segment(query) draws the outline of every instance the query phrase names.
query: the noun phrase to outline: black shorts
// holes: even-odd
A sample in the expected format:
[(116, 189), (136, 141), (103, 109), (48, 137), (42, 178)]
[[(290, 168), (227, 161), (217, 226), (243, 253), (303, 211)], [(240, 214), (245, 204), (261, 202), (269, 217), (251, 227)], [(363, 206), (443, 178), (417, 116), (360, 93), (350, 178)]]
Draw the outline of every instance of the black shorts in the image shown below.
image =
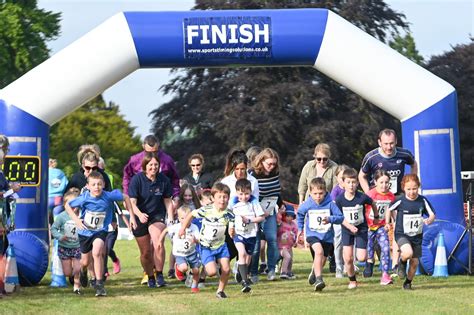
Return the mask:
[(107, 237), (107, 231), (101, 231), (96, 233), (91, 236), (87, 236), (79, 235), (80, 249), (81, 253), (86, 254), (90, 252), (93, 248), (93, 243), (95, 239), (99, 239), (103, 240), (105, 245), (106, 235)]
[(306, 242), (310, 244), (311, 248), (313, 244), (317, 243), (321, 244), (321, 245), (323, 249), (323, 253), (324, 257), (328, 257), (329, 255), (333, 250), (333, 244), (331, 243), (321, 241), (320, 239), (314, 236), (311, 236), (306, 238)]
[(360, 230), (355, 234), (352, 233), (348, 230), (344, 228), (342, 230), (342, 245), (345, 246), (353, 246), (355, 242), (355, 244), (356, 248), (363, 249), (367, 249), (368, 237), (368, 230), (366, 229)]
[(400, 249), (403, 245), (408, 244), (411, 246), (413, 253), (413, 258), (420, 258), (422, 255), (422, 246), (421, 241), (414, 240), (410, 238), (405, 235), (395, 235), (395, 238), (398, 245)]
[(161, 222), (161, 223), (165, 224), (165, 215), (155, 213), (153, 214), (148, 214), (148, 221), (145, 223), (141, 223), (138, 217), (136, 215), (135, 218), (137, 226), (136, 229), (132, 230), (133, 235), (136, 237), (142, 237), (146, 235), (149, 235), (148, 227), (153, 224), (157, 222)]

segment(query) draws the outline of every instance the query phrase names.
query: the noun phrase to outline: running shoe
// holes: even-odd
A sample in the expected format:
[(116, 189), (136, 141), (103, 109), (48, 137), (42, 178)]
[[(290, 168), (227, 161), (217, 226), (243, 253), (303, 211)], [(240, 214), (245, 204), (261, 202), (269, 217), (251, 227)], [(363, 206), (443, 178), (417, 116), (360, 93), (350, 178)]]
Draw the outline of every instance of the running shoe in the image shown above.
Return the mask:
[(325, 287), (326, 286), (323, 280), (321, 279), (317, 279), (315, 283), (314, 290), (317, 291), (322, 291)]
[(310, 285), (314, 285), (316, 281), (316, 277), (315, 276), (314, 271), (312, 268), (311, 271), (308, 277), (308, 282)]
[(264, 275), (267, 273), (267, 264), (265, 263), (261, 263), (258, 270), (258, 273)]
[(194, 293), (199, 293), (200, 291), (200, 289), (198, 288), (191, 288), (191, 292)]
[(156, 282), (156, 280), (154, 279), (148, 279), (147, 284), (149, 289), (150, 288), (155, 288), (157, 287)]
[(252, 275), (250, 278), (251, 282), (254, 284), (258, 283), (259, 281), (259, 276), (257, 275)]
[(173, 269), (169, 269), (167, 276), (169, 279), (172, 279), (176, 277), (175, 274), (175, 270)]
[(147, 285), (148, 281), (148, 276), (144, 271), (143, 276), (141, 282), (142, 285)]
[(280, 274), (280, 279), (289, 279), (289, 277), (287, 273), (283, 272)]
[(113, 273), (116, 274), (120, 273), (121, 269), (121, 266), (119, 258), (116, 258), (118, 259), (114, 262), (113, 263)]
[(380, 282), (380, 285), (388, 285), (393, 283), (393, 282), (389, 274), (385, 272), (382, 275)]
[(90, 279), (89, 283), (90, 287), (95, 288), (96, 286), (97, 280), (95, 279)]
[(374, 264), (372, 263), (367, 262), (365, 267), (363, 273), (364, 278), (369, 278), (373, 276), (373, 270)]
[(81, 268), (80, 273), (80, 283), (83, 288), (86, 288), (88, 285), (88, 281), (87, 268)]
[(181, 281), (185, 281), (186, 277), (185, 274), (184, 274), (177, 268), (177, 264), (175, 264), (175, 275), (177, 280)]
[(77, 288), (73, 290), (73, 293), (76, 295), (82, 295), (82, 293), (79, 288)]
[(167, 285), (166, 281), (164, 279), (163, 274), (158, 274), (156, 279), (157, 287), (163, 287)]
[(243, 281), (242, 283), (242, 287), (241, 292), (244, 293), (249, 293), (252, 291), (252, 287), (251, 289), (249, 282), (248, 284), (248, 281)]
[(348, 289), (356, 289), (358, 285), (357, 281), (350, 281), (348, 285)]
[(341, 279), (339, 278), (344, 278), (344, 274), (341, 269), (337, 268), (336, 271), (335, 278)]
[(273, 270), (269, 270), (271, 271), (268, 271), (267, 275), (267, 279), (268, 281), (272, 281), (275, 280), (275, 271)]
[(399, 267), (397, 263), (391, 270), (391, 276), (392, 278), (397, 277), (398, 277), (398, 271)]
[(288, 272), (287, 275), (288, 275), (288, 279), (293, 280), (297, 278), (295, 274), (292, 272)]
[(198, 284), (198, 288), (200, 289), (204, 289), (205, 287), (205, 279), (200, 278)]
[(224, 299), (228, 297), (227, 296), (224, 291), (219, 291), (216, 293), (216, 297), (220, 299)]
[(404, 290), (412, 290), (412, 285), (413, 284), (409, 283), (404, 282), (403, 287)]
[(103, 284), (98, 284), (96, 287), (96, 292), (95, 296), (97, 297), (106, 296), (107, 294)]

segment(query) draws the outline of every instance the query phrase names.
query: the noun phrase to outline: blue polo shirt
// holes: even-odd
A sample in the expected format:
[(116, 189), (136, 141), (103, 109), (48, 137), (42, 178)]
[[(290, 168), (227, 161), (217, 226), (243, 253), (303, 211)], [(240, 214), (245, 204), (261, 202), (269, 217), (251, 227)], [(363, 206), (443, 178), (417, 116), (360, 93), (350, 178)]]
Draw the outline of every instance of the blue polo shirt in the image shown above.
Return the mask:
[(157, 174), (156, 178), (153, 182), (142, 172), (133, 176), (128, 189), (129, 197), (137, 199), (137, 206), (141, 212), (148, 214), (154, 215), (158, 214), (164, 217), (166, 214), (166, 208), (163, 199), (172, 197), (172, 187), (169, 178), (161, 173)]
[(414, 157), (410, 151), (401, 147), (397, 147), (393, 155), (389, 156), (385, 155), (380, 148), (375, 149), (366, 154), (362, 162), (361, 171), (368, 175), (369, 185), (371, 188), (375, 186), (374, 182), (373, 175), (377, 169), (383, 169), (387, 171), (391, 178), (390, 185), (390, 191), (395, 194), (399, 194), (402, 192), (401, 187), (401, 179), (403, 178), (405, 170), (405, 165), (413, 165), (415, 161)]
[(120, 190), (117, 189), (110, 192), (104, 190), (100, 196), (96, 197), (91, 196), (90, 192), (87, 190), (79, 196), (68, 203), (73, 208), (80, 207), (80, 219), (82, 219), (84, 224), (87, 228), (86, 230), (78, 230), (78, 234), (84, 236), (89, 237), (99, 232), (103, 231), (107, 232), (109, 223), (111, 224), (115, 209), (114, 202), (123, 200), (123, 195)]

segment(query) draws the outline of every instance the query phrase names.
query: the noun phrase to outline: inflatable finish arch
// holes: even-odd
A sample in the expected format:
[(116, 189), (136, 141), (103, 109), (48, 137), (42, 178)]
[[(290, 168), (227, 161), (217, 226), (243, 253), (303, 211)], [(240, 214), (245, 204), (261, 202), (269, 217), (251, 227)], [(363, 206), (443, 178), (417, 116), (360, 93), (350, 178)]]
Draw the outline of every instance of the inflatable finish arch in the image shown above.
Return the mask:
[(458, 224), (464, 223), (460, 171), (460, 159), (456, 93), (452, 86), (409, 60), (332, 12), (324, 9), (303, 9), (297, 10), (201, 11), (179, 12), (131, 12), (119, 13), (0, 91), (0, 133), (8, 135), (11, 142), (11, 154), (39, 156), (41, 161), (41, 184), (37, 187), (26, 187), (21, 191), (17, 215), (17, 230), (30, 232), (47, 242), (47, 180), (49, 127), (80, 106), (132, 72), (140, 68), (175, 67), (256, 66), (309, 66), (315, 68), (402, 121), (404, 146), (413, 151), (419, 164), (419, 174), (423, 183), (422, 192), (433, 202), (438, 218)]

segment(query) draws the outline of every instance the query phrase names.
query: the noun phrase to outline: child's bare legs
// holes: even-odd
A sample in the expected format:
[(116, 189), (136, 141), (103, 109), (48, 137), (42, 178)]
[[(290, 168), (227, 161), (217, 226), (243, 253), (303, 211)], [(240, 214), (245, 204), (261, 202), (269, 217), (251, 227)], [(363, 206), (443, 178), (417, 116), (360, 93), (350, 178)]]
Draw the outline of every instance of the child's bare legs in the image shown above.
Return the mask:
[(192, 288), (196, 288), (198, 287), (199, 277), (200, 277), (199, 274), (199, 268), (195, 267), (197, 268), (192, 268), (192, 275), (193, 279), (192, 284)]
[(78, 259), (74, 258), (73, 260), (72, 258), (72, 271), (74, 278), (74, 289), (79, 288), (80, 288), (80, 270), (81, 266), (80, 259)]
[(249, 275), (249, 268), (251, 257), (251, 256), (247, 254), (245, 247), (245, 244), (241, 242), (235, 242), (235, 245), (237, 249), (238, 253), (238, 272), (239, 272), (243, 282), (243, 284), (247, 284), (247, 282)]
[(99, 238), (96, 238), (93, 242), (92, 254), (94, 269), (95, 274), (97, 281), (101, 282), (103, 278), (104, 268), (104, 264), (105, 244), (103, 240)]
[(183, 263), (179, 265), (177, 265), (177, 269), (184, 274), (185, 273), (187, 272), (188, 268), (188, 267), (187, 263)]
[(351, 277), (355, 275), (354, 266), (353, 246), (351, 245), (347, 246), (343, 246), (343, 251), (344, 265), (348, 276)]
[(215, 262), (213, 260), (205, 265), (205, 271), (207, 275), (207, 276), (212, 277), (216, 275), (217, 271), (217, 266)]
[(313, 262), (313, 269), (316, 277), (321, 277), (324, 264), (325, 264), (327, 256), (326, 258), (324, 255), (323, 246), (319, 243), (315, 243), (311, 246), (313, 249), (315, 254)]
[(224, 291), (227, 284), (230, 272), (230, 265), (229, 258), (228, 258), (222, 257), (224, 258), (217, 259), (220, 264), (220, 276), (218, 288), (217, 292), (222, 292)]
[(280, 254), (282, 257), (282, 264), (281, 273), (284, 274), (289, 274), (287, 273), (291, 272), (292, 256), (292, 249), (290, 248), (283, 248), (280, 250)]
[(267, 265), (266, 264), (266, 240), (260, 240), (260, 260), (261, 264)]

